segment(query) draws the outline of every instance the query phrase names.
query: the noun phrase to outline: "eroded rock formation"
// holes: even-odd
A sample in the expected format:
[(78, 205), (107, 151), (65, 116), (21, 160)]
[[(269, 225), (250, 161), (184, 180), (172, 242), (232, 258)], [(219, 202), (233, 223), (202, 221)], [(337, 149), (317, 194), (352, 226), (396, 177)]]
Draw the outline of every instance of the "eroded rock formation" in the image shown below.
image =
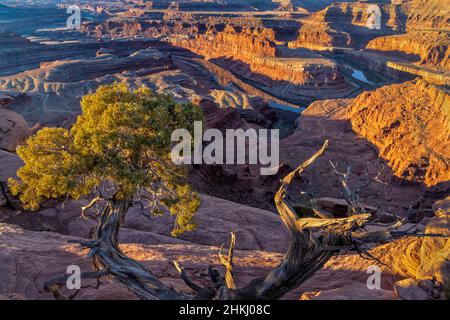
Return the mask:
[[(169, 237), (172, 217), (145, 217), (137, 207), (132, 208), (121, 230), (122, 250), (152, 269), (163, 281), (181, 291), (186, 290), (171, 261), (178, 259), (200, 284), (205, 282), (207, 264), (218, 264), (217, 253), (221, 244), (228, 241), (229, 232), (239, 230), (235, 262), (238, 283), (243, 284), (278, 264), (289, 240), (274, 212), (273, 195), (279, 185), (279, 179), (318, 149), (326, 138), (331, 140), (325, 158), (320, 159), (306, 172), (302, 183), (317, 199), (317, 203), (337, 216), (345, 216), (349, 210), (329, 161), (345, 172), (349, 168), (349, 185), (354, 188), (365, 209), (375, 214), (383, 224), (392, 221), (394, 213), (410, 221), (406, 226), (420, 232), (448, 235), (448, 200), (434, 201), (448, 196), (450, 132), (448, 7), (440, 0), (378, 1), (383, 15), (381, 30), (368, 30), (367, 25), (367, 3), (329, 0), (175, 1), (162, 0), (133, 5), (125, 4), (117, 11), (100, 8), (102, 18), (83, 25), (79, 37), (73, 42), (58, 39), (73, 39), (72, 35), (48, 33), (50, 39), (30, 39), (11, 33), (0, 33), (0, 239), (4, 246), (0, 246), (0, 298), (51, 298), (42, 291), (42, 283), (57, 272), (64, 273), (68, 264), (79, 264), (83, 270), (90, 270), (90, 264), (79, 247), (66, 241), (90, 238), (96, 223), (80, 219), (80, 208), (88, 200), (62, 202), (49, 200), (37, 213), (26, 212), (8, 191), (6, 182), (23, 163), (14, 152), (29, 134), (28, 121), (70, 128), (79, 113), (79, 98), (106, 83), (123, 80), (132, 86), (146, 85), (158, 92), (168, 93), (180, 101), (192, 101), (203, 107), (207, 127), (221, 130), (241, 128), (271, 128), (279, 125), (278, 114), (271, 108), (274, 104), (295, 110), (314, 101), (299, 118), (294, 132), (281, 141), (281, 164), (278, 176), (260, 176), (258, 166), (193, 166), (190, 170), (190, 182), (201, 193), (202, 205), (197, 215), (198, 230), (176, 239)], [(442, 237), (425, 238), (410, 237), (372, 249), (372, 254), (391, 267), (380, 266), (383, 272), (382, 290), (367, 290), (367, 267), (376, 263), (348, 251), (333, 259), (286, 299), (381, 299), (441, 299), (449, 289), (449, 240)], [(122, 286), (108, 281), (98, 290), (87, 289), (77, 297), (85, 299), (134, 299)], [(310, 201), (299, 193), (296, 209)], [(407, 82), (406, 72), (425, 78)], [(221, 12), (231, 10), (253, 10), (244, 14)], [(253, 9), (284, 11), (259, 12)], [(385, 225), (371, 227), (382, 231)]]

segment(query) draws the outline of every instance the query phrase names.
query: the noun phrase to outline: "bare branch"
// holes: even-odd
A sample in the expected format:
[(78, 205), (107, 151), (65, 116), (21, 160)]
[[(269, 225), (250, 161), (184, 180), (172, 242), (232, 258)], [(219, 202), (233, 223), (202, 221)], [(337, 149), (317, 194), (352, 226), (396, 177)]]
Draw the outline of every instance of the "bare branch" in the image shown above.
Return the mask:
[(320, 246), (307, 228), (299, 228), (297, 222), (297, 217), (293, 208), (287, 199), (287, 190), (294, 179), (323, 154), (328, 146), (328, 139), (320, 150), (284, 178), (281, 182), (281, 186), (275, 196), (275, 204), (282, 220), (291, 235), (291, 243), (285, 258), (281, 264), (266, 276), (253, 281), (244, 288), (238, 291), (238, 295), (245, 299), (277, 299), (303, 282), (321, 268), (336, 251), (327, 250)]
[(334, 218), (333, 214), (330, 213), (320, 208), (316, 200), (317, 199), (311, 199), (310, 201), (312, 208), (312, 209), (316, 216), (317, 216), (323, 219), (327, 219)]

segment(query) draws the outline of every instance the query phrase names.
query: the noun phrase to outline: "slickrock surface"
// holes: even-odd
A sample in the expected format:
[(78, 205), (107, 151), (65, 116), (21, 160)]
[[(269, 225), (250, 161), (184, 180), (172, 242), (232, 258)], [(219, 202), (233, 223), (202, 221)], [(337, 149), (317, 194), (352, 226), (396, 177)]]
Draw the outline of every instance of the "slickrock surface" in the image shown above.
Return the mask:
[[(277, 214), (271, 212), (204, 195), (201, 195), (202, 205), (196, 215), (197, 231), (193, 233), (186, 233), (175, 239), (170, 237), (173, 225), (173, 218), (168, 216), (149, 216), (148, 212), (142, 213), (140, 207), (133, 207), (128, 214), (120, 236), (122, 242), (136, 242), (148, 244), (171, 243), (186, 243), (186, 241), (200, 244), (218, 246), (229, 241), (229, 235), (231, 231), (239, 231), (240, 240), (235, 248), (246, 250), (267, 250), (279, 252), (283, 252), (288, 239)], [(80, 237), (89, 238), (94, 231), (95, 223), (91, 220), (85, 221), (80, 216), (81, 206), (86, 205), (86, 201), (71, 201), (64, 204), (55, 203), (37, 212), (25, 212), (17, 211), (7, 212), (3, 211), (2, 221), (17, 224), (29, 230), (58, 232), (62, 234)]]
[(22, 160), (15, 154), (0, 149), (0, 211), (2, 210), (2, 206), (8, 205), (9, 200), (10, 196), (8, 192), (8, 188), (6, 186), (8, 179), (12, 177), (16, 178), (16, 172), (23, 164)]
[[(126, 242), (137, 242), (147, 244), (172, 243), (182, 243), (191, 242), (206, 245), (218, 246), (229, 241), (229, 233), (237, 230), (241, 239), (235, 248), (245, 250), (262, 250), (280, 252), (284, 252), (288, 237), (282, 225), (278, 215), (272, 212), (251, 207), (206, 195), (201, 195), (201, 206), (196, 215), (196, 221), (198, 228), (195, 233), (185, 233), (176, 239), (169, 236), (174, 224), (173, 217), (167, 216), (151, 216), (148, 211), (143, 212), (139, 206), (131, 207), (120, 235), (121, 241)], [(61, 234), (85, 238), (89, 238), (93, 234), (96, 223), (92, 220), (85, 220), (80, 217), (81, 207), (87, 205), (87, 200), (61, 202), (55, 201), (48, 201), (38, 212), (29, 212), (0, 206), (0, 222), (17, 224), (28, 230), (57, 232)], [(9, 177), (15, 177), (15, 173), (22, 164), (20, 159), (17, 155), (0, 150), (0, 183), (5, 183)]]
[[(430, 279), (437, 280), (449, 289), (450, 283), (447, 282), (450, 276), (450, 202), (450, 196), (445, 199), (436, 202), (433, 207), (435, 214), (427, 224), (424, 233), (429, 234), (440, 235), (444, 237), (408, 238), (398, 242), (397, 246), (403, 246), (403, 242), (406, 248), (403, 255), (397, 257), (391, 253), (386, 252), (383, 259), (393, 265), (395, 272), (405, 276), (418, 280), (425, 280)], [(420, 248), (418, 252), (415, 248)]]
[[(277, 265), (287, 247), (289, 239), (277, 215), (270, 212), (203, 195), (201, 208), (197, 215), (198, 229), (177, 239), (168, 236), (173, 222), (170, 217), (145, 217), (138, 208), (133, 208), (129, 213), (120, 234), (123, 251), (152, 269), (158, 277), (179, 290), (188, 290), (182, 282), (172, 264), (173, 260), (178, 259), (198, 282), (205, 282), (207, 264), (218, 265), (217, 254), (219, 246), (229, 241), (229, 232), (238, 230), (236, 258), (236, 274), (238, 285), (243, 285)], [(80, 218), (80, 208), (86, 201), (70, 201), (62, 205), (56, 202), (46, 204), (42, 210), (33, 213), (2, 209), (0, 229), (0, 276), (0, 294), (7, 299), (53, 299), (41, 289), (43, 282), (55, 274), (64, 273), (68, 265), (77, 264), (84, 270), (90, 270), (90, 263), (85, 257), (86, 251), (67, 241), (77, 237), (90, 238), (96, 222), (90, 220), (86, 221)], [(420, 284), (431, 275), (440, 281), (448, 274), (448, 238), (407, 238), (372, 250), (373, 255), (394, 266), (394, 272), (382, 266), (382, 291), (367, 290), (367, 268), (375, 262), (360, 258), (357, 254), (347, 254), (333, 258), (318, 272), (298, 289), (285, 297), (289, 299), (368, 299), (392, 299), (397, 298), (393, 285), (404, 276)], [(119, 284), (106, 280), (99, 290), (89, 289), (83, 291), (77, 298), (82, 299), (134, 299), (136, 298)], [(443, 234), (448, 228), (448, 201), (435, 204), (436, 217), (428, 221), (427, 232)], [(21, 165), (16, 155), (3, 152), (1, 164), (7, 168)], [(15, 170), (11, 169), (9, 175), (14, 175)]]
[(22, 160), (15, 154), (13, 153), (2, 150), (0, 150), (0, 182), (6, 182), (8, 178), (12, 177), (16, 177), (16, 172), (23, 164)]

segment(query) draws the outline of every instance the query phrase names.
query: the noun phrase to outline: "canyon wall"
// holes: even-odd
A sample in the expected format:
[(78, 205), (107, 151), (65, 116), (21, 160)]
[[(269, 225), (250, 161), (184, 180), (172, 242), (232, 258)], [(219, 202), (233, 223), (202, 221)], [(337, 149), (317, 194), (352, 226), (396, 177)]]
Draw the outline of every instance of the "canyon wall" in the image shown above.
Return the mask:
[(326, 23), (314, 22), (306, 22), (300, 29), (299, 33), (299, 37), (294, 41), (289, 42), (288, 45), (291, 48), (297, 48), (301, 47), (308, 48), (315, 50), (320, 50), (327, 47), (347, 47), (351, 45), (351, 39), (349, 35), (344, 33), (329, 29)]
[[(321, 83), (325, 86), (330, 85), (341, 85), (344, 80), (337, 67), (333, 62), (325, 59), (306, 59), (286, 58), (282, 57), (282, 53), (272, 39), (274, 34), (263, 29), (258, 29), (244, 28), (240, 30), (236, 28), (228, 26), (221, 32), (212, 32), (204, 34), (199, 34), (192, 38), (181, 37), (172, 39), (172, 43), (177, 46), (184, 47), (209, 59), (219, 58), (242, 62), (243, 65), (234, 67), (236, 71), (242, 75), (257, 79), (269, 86), (271, 81), (283, 81), (300, 86), (315, 86)], [(250, 73), (256, 73), (252, 76)]]
[(268, 75), (273, 81), (288, 81), (294, 85), (303, 86), (316, 86), (320, 84), (325, 87), (327, 86), (340, 85), (344, 83), (344, 79), (336, 65), (330, 61), (322, 59), (306, 59), (284, 58), (275, 59), (267, 58), (257, 58), (252, 61), (251, 71), (257, 74)]

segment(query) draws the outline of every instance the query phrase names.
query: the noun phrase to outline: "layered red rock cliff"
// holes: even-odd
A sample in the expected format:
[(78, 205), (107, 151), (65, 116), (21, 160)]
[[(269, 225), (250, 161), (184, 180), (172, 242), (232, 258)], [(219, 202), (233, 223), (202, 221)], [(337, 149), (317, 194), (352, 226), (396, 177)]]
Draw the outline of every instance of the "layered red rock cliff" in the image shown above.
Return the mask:
[(379, 5), (384, 18), (382, 20), (382, 30), (371, 30), (367, 27), (367, 23), (369, 16), (369, 4), (365, 3), (334, 3), (324, 9), (309, 16), (300, 29), (298, 39), (289, 43), (291, 48), (304, 47), (318, 50), (331, 47), (360, 47), (368, 40), (380, 34), (389, 34), (399, 27), (399, 23), (397, 17), (397, 12), (391, 5)]
[(368, 43), (367, 48), (370, 49), (384, 51), (398, 51), (410, 54), (418, 55), (420, 58), (419, 64), (450, 70), (450, 36), (445, 32), (412, 32), (406, 34), (382, 37), (376, 38)]

